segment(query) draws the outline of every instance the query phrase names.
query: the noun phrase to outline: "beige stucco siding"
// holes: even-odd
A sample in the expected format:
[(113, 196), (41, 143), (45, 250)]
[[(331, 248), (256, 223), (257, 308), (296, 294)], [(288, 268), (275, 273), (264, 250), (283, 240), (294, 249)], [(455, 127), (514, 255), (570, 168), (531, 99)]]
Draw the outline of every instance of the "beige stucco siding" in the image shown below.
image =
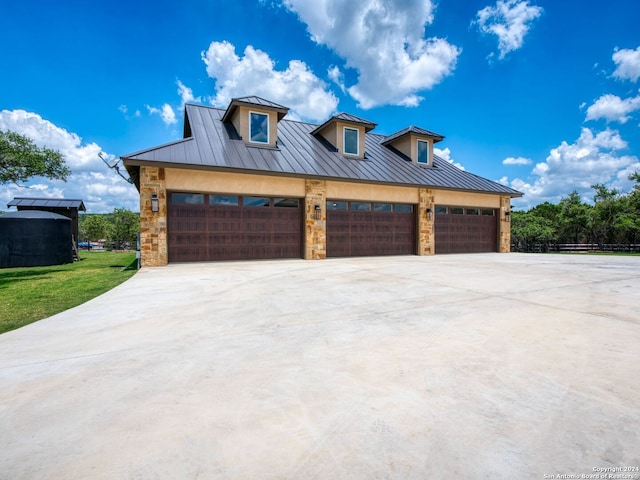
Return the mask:
[(173, 191), (200, 192), (231, 194), (256, 194), (274, 196), (288, 196), (301, 198), (305, 197), (305, 179), (295, 178), (259, 175), (200, 171), (166, 168), (166, 188)]
[(389, 202), (417, 204), (419, 199), (418, 194), (418, 188), (367, 184), (345, 182), (327, 181), (327, 198), (337, 200), (385, 201)]
[(399, 151), (408, 157), (413, 159), (412, 154), (413, 154), (411, 146), (412, 139), (411, 136), (404, 136), (393, 143), (393, 147), (394, 147)]
[(442, 205), (465, 206), (476, 207), (499, 208), (501, 207), (500, 201), (501, 197), (497, 195), (452, 191), (434, 190), (435, 202), (436, 205)]

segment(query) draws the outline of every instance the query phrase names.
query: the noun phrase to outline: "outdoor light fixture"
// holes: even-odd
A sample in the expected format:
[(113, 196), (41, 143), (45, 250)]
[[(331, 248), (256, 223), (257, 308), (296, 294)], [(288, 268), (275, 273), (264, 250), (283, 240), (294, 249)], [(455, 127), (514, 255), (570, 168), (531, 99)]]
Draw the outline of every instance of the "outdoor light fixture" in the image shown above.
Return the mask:
[(430, 221), (432, 220), (432, 209), (430, 208), (426, 208), (427, 219)]
[(314, 205), (314, 219), (319, 220), (321, 217), (321, 209), (320, 205)]
[(510, 222), (510, 211), (506, 211), (505, 214), (505, 220), (506, 222)]
[(158, 195), (154, 193), (151, 197), (151, 211), (154, 212), (154, 213), (159, 211), (159, 208)]

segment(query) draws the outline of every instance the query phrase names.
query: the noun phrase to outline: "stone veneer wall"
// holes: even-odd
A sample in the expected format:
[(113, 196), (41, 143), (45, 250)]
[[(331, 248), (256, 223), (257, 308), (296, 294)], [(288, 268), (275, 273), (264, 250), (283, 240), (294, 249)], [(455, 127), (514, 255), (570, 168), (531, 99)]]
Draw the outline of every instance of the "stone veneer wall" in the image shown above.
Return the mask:
[(508, 222), (507, 219), (511, 214), (507, 217), (506, 212), (511, 212), (510, 202), (510, 196), (502, 196), (500, 200), (500, 208), (499, 213), (500, 217), (499, 230), (499, 253), (509, 253), (511, 244), (510, 217)]
[[(141, 263), (142, 267), (151, 266), (162, 266), (168, 264), (167, 213), (167, 206), (165, 176), (164, 168), (140, 166), (140, 233)], [(159, 212), (151, 212), (151, 197), (154, 193), (158, 195)]]
[[(417, 239), (418, 245), (417, 255), (432, 255), (435, 253), (434, 242), (435, 198), (433, 189), (419, 188), (418, 217), (418, 237)], [(431, 209), (430, 219), (426, 209)]]
[[(313, 180), (307, 179), (305, 182), (305, 236), (304, 259), (311, 260), (326, 259), (326, 194), (327, 188), (326, 181), (322, 180)], [(316, 214), (315, 205), (320, 205), (319, 213)]]

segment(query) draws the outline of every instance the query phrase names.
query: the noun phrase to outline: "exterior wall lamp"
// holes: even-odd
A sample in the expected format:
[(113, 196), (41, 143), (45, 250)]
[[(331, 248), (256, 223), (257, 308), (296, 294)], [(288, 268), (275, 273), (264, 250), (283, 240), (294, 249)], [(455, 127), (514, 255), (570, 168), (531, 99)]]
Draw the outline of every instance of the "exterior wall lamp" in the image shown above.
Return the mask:
[(151, 197), (151, 210), (152, 212), (157, 213), (159, 210), (159, 206), (158, 195), (154, 193)]
[(314, 212), (313, 217), (315, 220), (319, 220), (321, 217), (321, 206), (316, 204), (315, 206), (314, 204)]
[(428, 221), (431, 221), (433, 216), (433, 212), (431, 208), (426, 208), (426, 213)]
[(505, 214), (505, 220), (506, 222), (510, 222), (510, 211), (506, 211)]

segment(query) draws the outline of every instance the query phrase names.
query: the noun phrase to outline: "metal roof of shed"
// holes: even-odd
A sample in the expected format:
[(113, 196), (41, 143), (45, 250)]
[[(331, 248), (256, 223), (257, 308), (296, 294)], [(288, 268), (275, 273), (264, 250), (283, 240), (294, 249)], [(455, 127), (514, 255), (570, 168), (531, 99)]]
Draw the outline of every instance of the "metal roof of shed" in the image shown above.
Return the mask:
[(16, 197), (7, 204), (7, 208), (12, 206), (21, 207), (53, 208), (75, 208), (82, 211), (86, 211), (83, 201), (78, 199), (61, 199), (43, 198), (21, 197)]
[(188, 104), (185, 108), (185, 123), (193, 136), (171, 143), (120, 157), (128, 170), (135, 171), (137, 166), (143, 165), (278, 175), (319, 178), (337, 180), (471, 191), (507, 195), (514, 197), (522, 196), (521, 192), (463, 170), (435, 155), (433, 167), (416, 165), (393, 148), (382, 145), (387, 136), (369, 133), (365, 134), (365, 149), (366, 155), (364, 159), (348, 158), (327, 147), (312, 132), (317, 129), (317, 125), (296, 121), (283, 120), (279, 123), (277, 148), (267, 148), (249, 145), (230, 137), (222, 121), (224, 111), (217, 108)]

